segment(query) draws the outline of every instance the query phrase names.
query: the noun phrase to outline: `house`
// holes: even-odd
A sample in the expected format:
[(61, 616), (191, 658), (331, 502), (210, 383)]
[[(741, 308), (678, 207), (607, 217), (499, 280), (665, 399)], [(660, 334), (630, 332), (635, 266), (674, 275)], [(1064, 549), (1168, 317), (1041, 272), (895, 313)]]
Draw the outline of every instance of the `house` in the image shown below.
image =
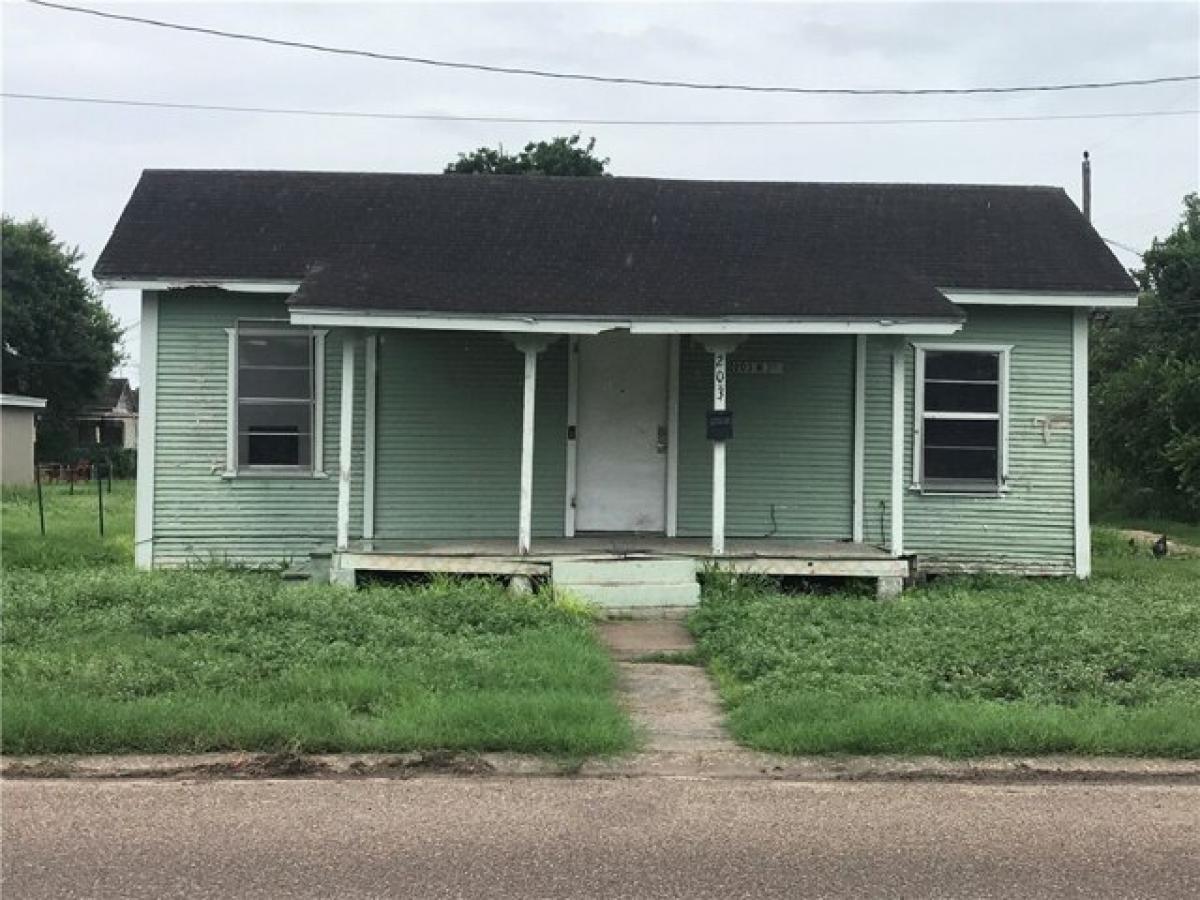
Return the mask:
[(647, 179), (174, 170), (144, 172), (95, 268), (103, 285), (142, 290), (141, 430), (136, 549), (139, 566), (215, 558), (258, 562), (307, 558), (342, 583), (365, 570), (470, 572), (552, 578), (616, 605), (641, 603), (651, 582), (663, 604), (693, 602), (697, 565), (768, 574), (876, 576), (885, 595), (915, 572), (1001, 572), (1088, 576), (1087, 351), (1089, 309), (1136, 305), (1135, 284), (1061, 188), (1021, 186), (711, 182)]
[(110, 377), (101, 396), (86, 408), (76, 419), (78, 445), (82, 447), (95, 445), (109, 448), (130, 449), (137, 447), (138, 398), (136, 389), (132, 388), (127, 378), (116, 378)]
[(47, 399), (13, 394), (0, 394), (0, 435), (2, 442), (0, 449), (0, 482), (5, 486), (24, 486), (33, 484), (35, 479), (35, 435), (36, 419), (40, 411), (46, 408)]

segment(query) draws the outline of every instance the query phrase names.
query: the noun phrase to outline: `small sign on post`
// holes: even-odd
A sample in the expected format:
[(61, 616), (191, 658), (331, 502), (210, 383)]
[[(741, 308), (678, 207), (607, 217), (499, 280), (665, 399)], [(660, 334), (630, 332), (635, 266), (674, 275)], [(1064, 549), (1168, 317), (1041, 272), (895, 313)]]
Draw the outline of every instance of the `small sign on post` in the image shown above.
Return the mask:
[(732, 419), (732, 411), (726, 410), (710, 410), (707, 414), (706, 431), (708, 440), (719, 441), (726, 441), (732, 438), (733, 434)]

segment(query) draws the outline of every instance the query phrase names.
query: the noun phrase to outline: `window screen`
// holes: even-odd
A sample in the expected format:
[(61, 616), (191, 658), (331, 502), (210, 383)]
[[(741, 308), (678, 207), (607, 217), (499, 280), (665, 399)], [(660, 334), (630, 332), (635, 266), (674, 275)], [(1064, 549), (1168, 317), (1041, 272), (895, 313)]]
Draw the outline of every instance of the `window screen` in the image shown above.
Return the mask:
[(925, 486), (993, 489), (999, 486), (1001, 471), (1001, 354), (996, 352), (931, 351), (924, 356), (922, 431), (922, 481)]
[(278, 334), (249, 332), (239, 333), (237, 341), (237, 439), (238, 467), (312, 467), (314, 402), (313, 363), (313, 341), (310, 333)]

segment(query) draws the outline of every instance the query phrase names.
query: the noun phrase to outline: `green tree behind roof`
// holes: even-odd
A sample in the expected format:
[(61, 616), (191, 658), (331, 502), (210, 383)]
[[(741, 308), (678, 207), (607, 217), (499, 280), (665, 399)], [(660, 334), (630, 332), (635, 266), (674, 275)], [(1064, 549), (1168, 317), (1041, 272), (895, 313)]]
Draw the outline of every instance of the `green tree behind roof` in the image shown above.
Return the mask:
[(1185, 196), (1182, 220), (1165, 240), (1156, 240), (1143, 256), (1144, 268), (1134, 274), (1143, 290), (1138, 309), (1115, 311), (1095, 323), (1091, 358), (1092, 442), (1095, 461), (1103, 469), (1116, 476), (1130, 499), (1143, 496), (1142, 509), (1130, 509), (1133, 515), (1151, 514), (1170, 517), (1200, 518), (1200, 196)]
[(594, 153), (596, 139), (591, 137), (584, 146), (578, 133), (568, 137), (558, 136), (549, 141), (530, 142), (517, 154), (506, 153), (502, 146), (497, 149), (482, 147), (468, 153), (460, 153), (457, 160), (445, 166), (444, 174), (524, 174), (554, 176), (602, 176), (608, 174), (609, 158), (598, 158)]
[(48, 401), (43, 423), (39, 428), (39, 451), (58, 452), (76, 414), (100, 396), (109, 375), (121, 360), (118, 343), (122, 332), (78, 267), (83, 255), (77, 248), (67, 248), (44, 222), (34, 219), (18, 223), (6, 215), (0, 221), (2, 252), (0, 284), (0, 313), (3, 325), (2, 358), (3, 392), (43, 397)]

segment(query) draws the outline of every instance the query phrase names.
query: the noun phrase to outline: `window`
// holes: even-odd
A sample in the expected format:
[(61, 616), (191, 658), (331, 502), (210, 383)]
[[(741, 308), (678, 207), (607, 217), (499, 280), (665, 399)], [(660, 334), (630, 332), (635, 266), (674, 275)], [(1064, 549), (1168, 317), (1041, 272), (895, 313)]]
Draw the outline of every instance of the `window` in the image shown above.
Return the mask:
[(918, 345), (916, 360), (916, 412), (914, 452), (915, 486), (928, 491), (996, 492), (1004, 488), (1006, 479), (1007, 381), (1009, 347), (969, 347)]
[(314, 472), (320, 468), (320, 384), (323, 335), (308, 330), (257, 326), (252, 323), (239, 323), (238, 328), (230, 330), (231, 409), (228, 472)]

